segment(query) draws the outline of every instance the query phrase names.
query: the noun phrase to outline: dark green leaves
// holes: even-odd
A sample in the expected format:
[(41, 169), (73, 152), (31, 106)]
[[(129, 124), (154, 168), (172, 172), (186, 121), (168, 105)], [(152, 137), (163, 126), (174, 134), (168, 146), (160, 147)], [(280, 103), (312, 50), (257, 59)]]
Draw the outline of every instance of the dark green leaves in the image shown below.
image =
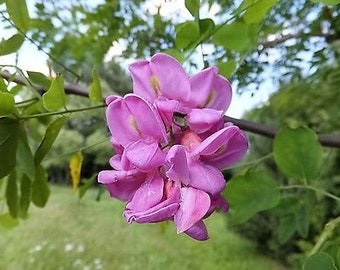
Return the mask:
[(16, 150), (18, 146), (19, 134), (20, 125), (18, 121), (13, 119), (7, 118), (0, 118), (0, 179), (7, 175), (12, 171), (16, 164)]
[(47, 92), (43, 95), (43, 104), (47, 111), (55, 111), (63, 107), (65, 107), (66, 101), (64, 87), (64, 83), (62, 75), (58, 75), (52, 82), (50, 87)]
[(318, 141), (315, 133), (311, 130), (307, 128), (299, 128), (293, 129), (289, 128), (281, 129), (274, 140), (274, 155), (275, 161), (282, 172), (289, 177), (297, 179), (305, 179), (310, 180), (318, 178), (322, 157), (322, 148)]
[(7, 200), (7, 204), (9, 211), (12, 217), (17, 218), (18, 214), (18, 190), (15, 172), (12, 172), (7, 179), (6, 196)]
[(40, 165), (36, 167), (35, 176), (35, 180), (32, 184), (32, 195), (31, 200), (36, 206), (40, 207), (44, 207), (48, 200), (50, 193), (50, 191), (45, 171), (42, 167), (41, 165)]
[(30, 24), (30, 20), (26, 2), (25, 0), (6, 0), (7, 11), (9, 14), (10, 18), (13, 22), (21, 31), (26, 32), (29, 28)]
[(35, 163), (36, 165), (40, 164), (43, 159), (46, 155), (50, 149), (58, 135), (66, 120), (66, 117), (61, 117), (50, 124), (47, 128), (44, 137), (37, 150), (35, 154)]
[(24, 36), (20, 34), (14, 34), (13, 36), (6, 40), (1, 41), (0, 44), (0, 56), (3, 55), (5, 55), (13, 53), (19, 50), (24, 41)]
[(268, 175), (262, 172), (253, 172), (249, 171), (243, 175), (239, 175), (231, 179), (227, 184), (225, 195), (230, 206), (230, 221), (234, 224), (245, 222), (254, 215), (259, 212), (273, 207), (277, 205), (280, 199), (280, 195), (277, 183)]

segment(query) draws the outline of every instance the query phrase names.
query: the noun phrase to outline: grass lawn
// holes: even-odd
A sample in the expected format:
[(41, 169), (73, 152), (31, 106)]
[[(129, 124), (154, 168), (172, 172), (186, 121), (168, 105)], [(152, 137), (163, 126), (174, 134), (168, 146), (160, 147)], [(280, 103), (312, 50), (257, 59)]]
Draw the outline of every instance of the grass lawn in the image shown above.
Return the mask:
[(240, 270), (244, 269), (261, 270), (285, 269), (275, 262), (257, 253), (252, 244), (227, 230), (224, 216), (218, 213), (211, 216), (207, 221), (210, 237), (207, 242), (200, 242), (193, 240), (185, 235), (177, 235), (173, 224), (149, 224), (141, 225), (137, 224), (127, 225), (122, 216), (123, 204), (106, 196), (102, 196), (102, 201), (95, 202), (96, 191), (91, 189), (79, 203), (75, 194), (63, 187), (53, 187), (51, 197), (46, 207), (42, 209), (31, 207), (29, 218), (13, 229), (9, 230), (0, 227), (0, 269), (9, 270), (32, 269), (36, 270), (43, 269), (49, 270), (60, 269), (78, 269), (87, 270), (91, 269), (126, 270), (130, 269), (134, 270), (171, 269), (179, 270), (186, 269), (207, 269)]

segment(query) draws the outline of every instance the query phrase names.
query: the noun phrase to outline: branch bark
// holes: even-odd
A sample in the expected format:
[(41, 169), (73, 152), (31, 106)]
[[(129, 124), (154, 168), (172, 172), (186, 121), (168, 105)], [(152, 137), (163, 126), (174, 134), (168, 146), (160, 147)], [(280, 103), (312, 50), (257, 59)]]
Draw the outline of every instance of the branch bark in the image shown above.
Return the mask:
[(300, 38), (304, 36), (313, 37), (320, 37), (328, 39), (333, 37), (335, 35), (333, 35), (329, 33), (324, 33), (312, 34), (301, 32), (297, 32), (299, 33), (292, 33), (284, 35), (281, 35), (276, 38), (272, 40), (265, 40), (259, 43), (259, 45), (262, 45), (264, 49), (270, 48), (274, 48), (275, 47), (279, 44), (283, 43), (288, 40), (293, 39)]
[[(270, 138), (274, 138), (278, 131), (279, 130), (275, 127), (247, 120), (233, 118), (228, 116), (224, 116), (224, 120), (227, 122), (232, 122), (244, 131), (256, 134)], [(321, 145), (327, 147), (340, 148), (340, 134), (318, 134), (318, 139)], [(80, 85), (74, 84), (70, 84), (65, 86), (65, 93), (79, 96), (88, 97), (89, 95), (88, 89)], [(17, 76), (12, 76), (9, 72), (0, 71), (0, 76), (8, 81), (14, 82), (21, 85), (26, 85), (26, 81), (24, 79)], [(47, 90), (38, 85), (33, 85), (37, 90), (41, 92), (45, 92)]]

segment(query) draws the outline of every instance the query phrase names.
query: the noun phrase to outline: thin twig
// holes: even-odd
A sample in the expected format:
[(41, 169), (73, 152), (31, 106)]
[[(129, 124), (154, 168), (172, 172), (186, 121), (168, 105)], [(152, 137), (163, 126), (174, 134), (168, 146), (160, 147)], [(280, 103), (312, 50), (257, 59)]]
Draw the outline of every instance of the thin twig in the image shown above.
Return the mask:
[[(243, 130), (252, 133), (256, 134), (270, 138), (274, 138), (279, 130), (275, 127), (251, 121), (242, 119), (238, 119), (227, 116), (225, 116), (224, 119), (227, 122), (231, 122), (239, 127)], [(340, 148), (340, 135), (336, 134), (319, 134), (318, 137), (320, 144), (326, 147)], [(89, 93), (88, 89), (87, 89), (82, 86), (75, 84), (70, 84), (65, 86), (65, 93), (79, 96), (88, 97)], [(0, 71), (0, 76), (5, 79), (22, 85), (26, 85), (26, 82), (21, 78), (17, 76), (12, 76), (9, 72)], [(40, 86), (36, 85), (32, 85), (42, 93), (46, 91), (46, 89), (44, 89)]]

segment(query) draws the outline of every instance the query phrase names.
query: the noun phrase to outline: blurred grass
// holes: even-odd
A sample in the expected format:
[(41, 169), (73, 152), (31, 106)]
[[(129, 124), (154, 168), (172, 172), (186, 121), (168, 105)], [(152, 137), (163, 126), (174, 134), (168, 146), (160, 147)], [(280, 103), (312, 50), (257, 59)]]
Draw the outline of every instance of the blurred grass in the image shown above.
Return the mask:
[(208, 269), (241, 270), (245, 269), (260, 270), (285, 269), (275, 262), (257, 253), (252, 243), (227, 230), (224, 216), (218, 213), (211, 216), (207, 221), (210, 238), (207, 242), (194, 241), (185, 235), (177, 235), (173, 223), (136, 225), (127, 225), (122, 217), (123, 204), (106, 196), (102, 196), (102, 201), (95, 202), (96, 190), (89, 190), (83, 199), (79, 202), (76, 194), (72, 193), (69, 188), (53, 186), (52, 195), (46, 207), (42, 209), (31, 207), (30, 216), (26, 221), (22, 221), (18, 227), (8, 230), (0, 227), (0, 269), (8, 270), (35, 269), (81, 269), (85, 270), (94, 269), (134, 270), (143, 269), (150, 270), (157, 269)]

